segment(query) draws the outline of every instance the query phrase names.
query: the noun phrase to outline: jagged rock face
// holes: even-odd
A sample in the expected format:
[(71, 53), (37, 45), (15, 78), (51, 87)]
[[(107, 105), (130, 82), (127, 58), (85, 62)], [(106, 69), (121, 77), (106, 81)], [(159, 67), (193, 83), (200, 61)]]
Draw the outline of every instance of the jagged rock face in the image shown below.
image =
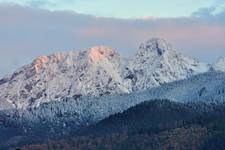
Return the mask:
[(225, 57), (220, 57), (222, 58), (219, 58), (217, 62), (212, 65), (211, 69), (214, 71), (216, 71), (225, 72)]
[(141, 45), (136, 55), (130, 59), (124, 59), (117, 53), (113, 49), (101, 46), (91, 48), (87, 50), (56, 53), (50, 56), (42, 56), (37, 58), (30, 64), (21, 68), (12, 75), (4, 78), (0, 82), (0, 109), (15, 108), (24, 108), (38, 106), (42, 103), (56, 100), (60, 100), (66, 97), (79, 97), (83, 95), (99, 96), (109, 94), (128, 93), (158, 86), (164, 83), (186, 78), (198, 73), (207, 71), (207, 65), (199, 62), (197, 60), (186, 57), (178, 53), (168, 44), (164, 40), (158, 39), (152, 39)]
[(133, 82), (134, 86), (133, 89), (136, 90), (146, 89), (161, 85), (161, 84), (177, 80), (184, 79), (191, 76), (202, 72), (206, 72), (208, 69), (207, 65), (196, 60), (188, 57), (186, 57), (179, 53), (174, 50), (171, 45), (166, 42), (165, 40), (154, 38), (141, 45), (140, 48), (134, 58), (130, 62), (129, 68), (133, 78)]

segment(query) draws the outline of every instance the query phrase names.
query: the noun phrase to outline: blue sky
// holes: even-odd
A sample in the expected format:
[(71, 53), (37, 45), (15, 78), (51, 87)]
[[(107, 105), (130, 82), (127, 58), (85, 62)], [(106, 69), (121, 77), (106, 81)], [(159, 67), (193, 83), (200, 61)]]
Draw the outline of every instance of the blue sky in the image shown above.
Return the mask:
[(95, 16), (107, 17), (126, 18), (140, 18), (149, 16), (156, 17), (173, 17), (190, 16), (194, 12), (201, 8), (206, 8), (211, 7), (217, 5), (217, 8), (221, 7), (221, 2), (224, 0), (0, 0), (0, 3), (12, 3), (35, 8), (42, 8), (47, 9), (52, 11), (59, 10), (65, 10), (74, 11), (78, 13), (94, 15)]
[(0, 0), (0, 78), (5, 75), (13, 72), (18, 68), (29, 63), (36, 57), (42, 55), (47, 55), (59, 51), (64, 51), (84, 49), (99, 45), (105, 45), (113, 48), (123, 55), (132, 54), (136, 51), (141, 43), (151, 38), (156, 37), (163, 38), (173, 45), (179, 51), (189, 56), (197, 58), (202, 61), (210, 63), (214, 62), (221, 56), (225, 56), (225, 0)]

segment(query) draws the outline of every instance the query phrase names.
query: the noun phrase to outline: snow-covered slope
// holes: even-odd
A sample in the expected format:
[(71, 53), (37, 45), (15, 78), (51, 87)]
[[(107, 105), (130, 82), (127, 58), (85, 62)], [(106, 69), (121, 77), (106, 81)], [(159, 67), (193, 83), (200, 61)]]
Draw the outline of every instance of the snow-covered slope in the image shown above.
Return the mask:
[[(30, 126), (36, 128), (43, 128), (43, 132), (52, 132), (48, 129), (56, 128), (60, 128), (60, 132), (69, 132), (79, 128), (96, 122), (116, 113), (121, 112), (144, 101), (147, 101), (155, 99), (168, 99), (172, 101), (183, 103), (190, 102), (194, 103), (199, 102), (207, 108), (209, 104), (225, 104), (225, 73), (211, 72), (201, 74), (187, 79), (173, 82), (162, 85), (162, 86), (143, 91), (116, 95), (111, 95), (99, 97), (93, 97), (85, 96), (78, 99), (76, 98), (65, 98), (60, 101), (56, 101), (44, 104), (42, 104), (37, 108), (33, 108), (25, 110), (21, 110), (17, 109), (5, 111), (0, 111), (0, 117), (7, 122), (15, 124), (19, 124), (21, 126)], [(26, 129), (30, 127), (25, 127)]]
[(91, 48), (86, 50), (58, 53), (48, 56), (42, 56), (37, 58), (30, 64), (21, 68), (11, 75), (0, 80), (0, 109), (17, 108), (25, 108), (38, 106), (42, 103), (51, 101), (60, 100), (66, 97), (73, 97), (75, 98), (86, 95), (93, 96), (97, 96), (122, 93), (129, 93), (155, 87), (165, 83), (190, 77), (191, 76), (208, 70), (208, 66), (195, 60), (182, 55), (177, 52), (167, 43), (163, 40), (159, 39), (152, 39), (141, 45), (136, 55), (130, 59), (124, 59), (116, 52), (110, 48), (101, 46)]

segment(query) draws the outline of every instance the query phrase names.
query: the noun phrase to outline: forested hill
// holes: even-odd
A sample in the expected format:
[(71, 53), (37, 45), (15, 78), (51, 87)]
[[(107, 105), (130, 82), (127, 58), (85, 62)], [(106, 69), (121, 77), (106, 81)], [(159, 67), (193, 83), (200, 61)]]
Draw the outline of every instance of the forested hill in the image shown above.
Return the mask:
[(80, 131), (80, 135), (71, 134), (70, 136), (61, 140), (55, 140), (47, 142), (48, 143), (29, 145), (25, 146), (21, 149), (32, 149), (36, 148), (43, 149), (49, 148), (50, 149), (61, 149), (65, 148), (72, 149), (109, 149), (122, 150), (127, 149), (131, 150), (160, 149), (173, 149), (177, 150), (184, 149), (225, 149), (225, 107), (222, 105), (209, 105), (201, 103), (184, 104), (172, 102), (168, 100), (156, 100), (152, 101), (144, 102), (121, 113), (113, 115), (103, 120), (98, 123)]

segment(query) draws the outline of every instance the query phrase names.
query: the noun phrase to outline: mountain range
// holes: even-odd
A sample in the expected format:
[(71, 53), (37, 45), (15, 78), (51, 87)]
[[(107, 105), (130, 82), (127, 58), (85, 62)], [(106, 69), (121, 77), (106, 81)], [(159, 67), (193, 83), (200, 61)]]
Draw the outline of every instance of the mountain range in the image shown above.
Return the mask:
[(103, 95), (127, 93), (135, 92), (159, 86), (166, 83), (188, 78), (194, 75), (205, 72), (213, 68), (218, 71), (223, 71), (224, 61), (220, 59), (215, 65), (208, 65), (197, 60), (183, 55), (178, 52), (169, 44), (164, 40), (156, 38), (153, 38), (142, 44), (135, 55), (130, 58), (124, 58), (111, 48), (101, 46), (93, 47), (87, 50), (65, 52), (61, 52), (48, 56), (41, 56), (37, 58), (31, 63), (19, 69), (11, 75), (9, 75), (0, 80), (0, 109), (21, 108), (25, 109), (29, 107), (37, 107), (41, 104), (47, 102), (60, 100), (66, 97), (77, 97), (90, 95), (98, 97)]
[[(0, 132), (4, 135), (0, 140), (0, 149), (3, 142), (5, 146), (13, 145), (11, 142), (14, 141), (14, 145), (24, 143), (32, 143), (32, 141), (41, 141), (45, 139), (59, 138), (70, 135), (71, 133), (78, 134), (83, 128), (85, 132), (90, 130), (89, 126), (95, 125), (98, 130), (101, 125), (101, 121), (115, 114), (130, 111), (130, 108), (135, 107), (144, 102), (159, 101), (159, 107), (161, 99), (171, 101), (171, 105), (163, 102), (163, 106), (179, 105), (179, 110), (181, 105), (181, 111), (175, 113), (183, 112), (188, 109), (188, 113), (192, 114), (206, 112), (214, 112), (214, 106), (222, 106), (225, 102), (225, 58), (221, 58), (213, 64), (207, 64), (190, 57), (185, 56), (177, 51), (163, 39), (153, 38), (140, 45), (136, 53), (132, 56), (128, 58), (124, 58), (111, 48), (100, 46), (93, 47), (87, 50), (60, 52), (47, 56), (41, 56), (35, 59), (32, 63), (22, 67), (16, 71), (11, 75), (6, 76), (0, 80)], [(139, 118), (133, 119), (138, 121)]]

